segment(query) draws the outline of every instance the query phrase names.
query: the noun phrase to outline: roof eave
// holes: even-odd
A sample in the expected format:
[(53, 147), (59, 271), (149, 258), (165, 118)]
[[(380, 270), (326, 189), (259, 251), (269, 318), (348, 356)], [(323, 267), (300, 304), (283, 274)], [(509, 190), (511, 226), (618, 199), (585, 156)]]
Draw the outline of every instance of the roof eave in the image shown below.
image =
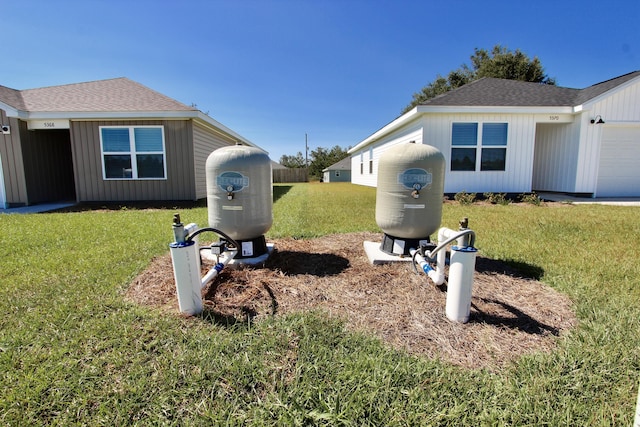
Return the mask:
[(640, 75), (635, 77), (604, 92), (588, 100), (581, 104), (574, 107), (574, 111), (578, 112), (582, 111), (586, 111), (590, 110), (593, 105), (601, 101), (605, 98), (609, 97), (616, 93), (636, 84), (640, 81)]
[(198, 111), (197, 117), (194, 118), (201, 123), (217, 132), (225, 134), (226, 136), (236, 140), (236, 141), (259, 149), (263, 151), (268, 154), (268, 152), (224, 125), (217, 121), (211, 117), (205, 114), (200, 111)]
[(62, 119), (73, 120), (92, 120), (96, 119), (100, 120), (119, 119), (152, 119), (156, 118), (165, 119), (185, 119), (196, 118), (198, 111), (192, 111), (48, 111), (26, 112), (23, 118), (27, 120)]
[(418, 107), (414, 107), (413, 109), (402, 115), (396, 119), (374, 133), (347, 151), (348, 154), (352, 154), (356, 152), (374, 141), (387, 134), (397, 129), (410, 121), (416, 118), (419, 113), (418, 111)]
[(266, 151), (244, 137), (207, 115), (197, 110), (173, 111), (121, 111), (113, 112), (109, 111), (93, 112), (81, 112), (59, 111), (50, 112), (44, 111), (32, 112), (28, 112), (17, 110), (9, 106), (5, 109), (5, 104), (0, 103), (0, 108), (4, 109), (9, 117), (16, 117), (25, 120), (48, 120), (61, 119), (81, 121), (95, 120), (150, 119), (177, 120), (185, 120), (192, 119), (217, 132), (228, 138), (235, 140), (237, 142), (257, 148)]
[(1, 101), (0, 102), (0, 109), (4, 110), (7, 116), (7, 117), (18, 118), (23, 118), (27, 113)]
[(574, 112), (573, 106), (464, 106), (422, 105), (417, 107), (419, 113), (492, 113), (529, 114), (566, 114)]

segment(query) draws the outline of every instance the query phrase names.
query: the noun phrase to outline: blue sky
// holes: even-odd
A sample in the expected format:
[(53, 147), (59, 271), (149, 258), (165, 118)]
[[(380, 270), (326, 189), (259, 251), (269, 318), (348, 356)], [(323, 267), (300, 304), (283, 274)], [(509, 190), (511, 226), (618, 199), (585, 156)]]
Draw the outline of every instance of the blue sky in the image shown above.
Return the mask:
[(555, 0), (522, 1), (472, 0), (315, 0), (238, 0), (234, 1), (198, 0), (58, 0), (0, 0), (0, 37), (3, 55), (0, 64), (0, 84), (17, 90), (120, 77), (129, 78), (202, 111), (270, 152), (272, 160), (305, 151), (305, 133), (308, 137), (309, 152), (318, 147), (353, 146), (398, 116), (417, 91), (436, 78), (466, 63), (476, 47), (490, 50), (496, 43), (540, 59), (547, 73), (561, 86), (581, 88), (640, 69), (640, 0), (591, 1)]

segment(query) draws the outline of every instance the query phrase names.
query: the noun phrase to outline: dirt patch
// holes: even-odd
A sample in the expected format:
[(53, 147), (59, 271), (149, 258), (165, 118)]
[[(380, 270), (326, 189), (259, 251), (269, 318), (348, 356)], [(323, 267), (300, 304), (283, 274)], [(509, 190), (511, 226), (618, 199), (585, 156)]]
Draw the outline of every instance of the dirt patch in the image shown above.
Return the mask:
[[(225, 269), (203, 293), (206, 311), (227, 322), (259, 321), (263, 317), (318, 309), (344, 320), (349, 328), (374, 334), (389, 344), (419, 356), (442, 359), (463, 367), (496, 369), (524, 354), (550, 351), (555, 347), (559, 336), (576, 324), (571, 301), (564, 295), (525, 275), (522, 270), (534, 276), (537, 268), (529, 266), (519, 270), (479, 255), (477, 259), (470, 321), (466, 324), (451, 322), (445, 316), (446, 285), (434, 286), (423, 273), (416, 274), (408, 262), (372, 266), (363, 251), (363, 240), (380, 241), (382, 235), (371, 233), (350, 233), (309, 240), (279, 239), (271, 240), (277, 249), (262, 268)], [(150, 266), (133, 281), (127, 292), (128, 297), (137, 303), (159, 307), (178, 313), (170, 254), (153, 259)]]

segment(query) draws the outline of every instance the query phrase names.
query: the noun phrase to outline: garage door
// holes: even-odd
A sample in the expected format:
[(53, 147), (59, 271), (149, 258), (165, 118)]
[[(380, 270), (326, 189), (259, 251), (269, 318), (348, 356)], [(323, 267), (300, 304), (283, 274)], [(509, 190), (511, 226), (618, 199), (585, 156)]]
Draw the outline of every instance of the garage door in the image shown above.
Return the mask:
[(603, 134), (598, 175), (596, 197), (640, 197), (640, 127), (631, 126), (623, 127), (607, 127), (603, 129)]

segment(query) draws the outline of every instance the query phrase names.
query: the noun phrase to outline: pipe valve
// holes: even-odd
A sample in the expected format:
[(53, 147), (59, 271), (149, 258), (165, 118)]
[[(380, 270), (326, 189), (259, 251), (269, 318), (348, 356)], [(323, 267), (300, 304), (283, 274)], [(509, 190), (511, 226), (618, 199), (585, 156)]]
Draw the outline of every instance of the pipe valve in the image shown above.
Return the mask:
[(172, 228), (173, 228), (174, 240), (177, 243), (185, 243), (186, 238), (186, 234), (184, 226), (180, 219), (180, 214), (175, 213), (173, 217), (173, 221)]

